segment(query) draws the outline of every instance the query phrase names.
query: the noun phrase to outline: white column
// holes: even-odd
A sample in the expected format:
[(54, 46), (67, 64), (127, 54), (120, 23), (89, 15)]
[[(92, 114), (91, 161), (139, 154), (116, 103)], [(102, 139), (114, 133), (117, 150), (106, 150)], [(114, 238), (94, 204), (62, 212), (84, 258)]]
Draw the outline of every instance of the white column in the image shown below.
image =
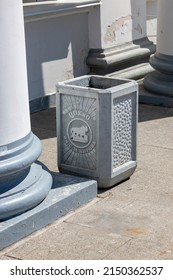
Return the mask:
[(145, 88), (154, 93), (157, 94), (169, 96), (173, 96), (173, 26), (173, 19), (172, 15), (173, 9), (173, 0), (158, 0), (158, 8), (157, 31), (157, 45), (156, 52), (153, 57), (150, 58), (150, 63), (156, 71), (153, 73), (148, 75), (144, 80), (144, 84)]
[(157, 35), (157, 52), (167, 55), (173, 55), (173, 36), (171, 36), (173, 33), (172, 28), (172, 24), (173, 20), (172, 19), (173, 5), (173, 1), (171, 0), (166, 0), (164, 1), (158, 0), (158, 16)]
[(30, 123), (28, 101), (28, 92), (26, 68), (25, 39), (24, 35), (23, 12), (21, 2), (20, 0), (0, 0), (0, 34), (1, 38), (0, 49), (0, 121), (0, 146), (6, 145), (24, 137), (30, 132)]
[(40, 165), (33, 163), (39, 156), (41, 152), (41, 147), (40, 140), (31, 132), (30, 121), (27, 78), (26, 61), (23, 10), (22, 0), (0, 0), (0, 36), (1, 40), (0, 45), (0, 221), (22, 213), (32, 208), (42, 201), (49, 191), (52, 183), (52, 179), (48, 172), (44, 171)]

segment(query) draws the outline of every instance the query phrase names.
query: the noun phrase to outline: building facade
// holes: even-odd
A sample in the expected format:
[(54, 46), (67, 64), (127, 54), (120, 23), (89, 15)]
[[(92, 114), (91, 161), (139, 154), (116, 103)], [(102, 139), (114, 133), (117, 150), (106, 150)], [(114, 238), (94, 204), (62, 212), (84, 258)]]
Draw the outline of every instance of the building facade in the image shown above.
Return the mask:
[(121, 2), (117, 0), (89, 0), (37, 1), (23, 0), (25, 27), (28, 78), (30, 106), (32, 112), (42, 109), (55, 104), (56, 83), (60, 81), (90, 73), (113, 76), (118, 75), (128, 78), (138, 79), (143, 78), (146, 74), (152, 70), (148, 62), (150, 55), (155, 52), (157, 11), (157, 0), (122, 0)]

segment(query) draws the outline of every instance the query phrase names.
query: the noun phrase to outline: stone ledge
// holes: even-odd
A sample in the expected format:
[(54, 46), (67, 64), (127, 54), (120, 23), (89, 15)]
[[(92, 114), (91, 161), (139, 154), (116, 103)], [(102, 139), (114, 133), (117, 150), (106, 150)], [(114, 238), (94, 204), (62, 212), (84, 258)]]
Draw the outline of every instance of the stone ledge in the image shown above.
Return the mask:
[(107, 75), (108, 76), (112, 78), (116, 78), (119, 77), (129, 79), (139, 80), (144, 77), (148, 74), (153, 72), (154, 70), (149, 63), (143, 63), (130, 67), (126, 68), (122, 70), (118, 71), (112, 73)]
[(33, 113), (43, 110), (53, 107), (57, 106), (56, 105), (56, 92), (49, 95), (44, 96), (34, 99), (35, 100), (30, 100), (29, 104), (30, 108), (30, 113)]
[(54, 181), (53, 186), (48, 195), (46, 199), (40, 204), (32, 210), (28, 211), (23, 214), (8, 220), (0, 223), (0, 250), (6, 247), (36, 231), (42, 228), (71, 211), (77, 208), (95, 198), (97, 194), (97, 185), (96, 181), (84, 179), (85, 178), (56, 173), (52, 173)]
[[(53, 3), (51, 4), (47, 3), (48, 1), (44, 2), (46, 3), (42, 3), (36, 2), (38, 3), (23, 4), (24, 10), (24, 14), (25, 22), (35, 21), (44, 19), (51, 18), (73, 14), (81, 12), (85, 12), (93, 6), (97, 6), (101, 4), (99, 0), (74, 0), (68, 1), (70, 0), (65, 0), (63, 1), (57, 1), (57, 3)], [(51, 1), (54, 2), (56, 1)]]

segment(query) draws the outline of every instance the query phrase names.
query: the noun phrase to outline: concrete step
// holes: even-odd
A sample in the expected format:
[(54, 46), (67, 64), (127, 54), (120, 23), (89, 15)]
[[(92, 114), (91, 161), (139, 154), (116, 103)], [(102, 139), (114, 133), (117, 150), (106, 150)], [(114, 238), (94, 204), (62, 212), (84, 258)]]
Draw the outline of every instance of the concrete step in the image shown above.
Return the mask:
[(108, 76), (114, 78), (120, 77), (123, 78), (138, 80), (145, 77), (145, 75), (146, 75), (154, 71), (154, 70), (149, 63), (143, 63), (130, 67), (124, 69), (119, 71), (117, 71), (107, 75)]

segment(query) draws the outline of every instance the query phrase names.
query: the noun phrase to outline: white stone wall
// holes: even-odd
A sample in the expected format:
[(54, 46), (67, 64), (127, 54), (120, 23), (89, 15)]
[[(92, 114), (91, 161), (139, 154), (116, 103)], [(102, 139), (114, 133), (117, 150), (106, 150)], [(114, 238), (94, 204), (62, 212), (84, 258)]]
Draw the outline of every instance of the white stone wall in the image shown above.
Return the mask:
[(103, 0), (100, 8), (96, 7), (94, 12), (90, 14), (90, 25), (89, 29), (90, 35), (90, 48), (107, 48), (114, 47), (142, 38), (146, 36), (146, 0)]
[(55, 93), (56, 89), (56, 82), (85, 74), (89, 71), (85, 61), (89, 51), (88, 32), (88, 17), (87, 13), (82, 13), (80, 14), (70, 15), (52, 18), (37, 21), (25, 22), (27, 55), (28, 77), (30, 101), (32, 100), (45, 95)]
[[(69, 6), (72, 1), (68, 1), (66, 12), (62, 12), (55, 7), (56, 13), (46, 8), (47, 13), (38, 12), (39, 6), (36, 10), (36, 13), (32, 12), (33, 7), (25, 7), (25, 23), (27, 55), (29, 92), (30, 101), (56, 92), (56, 82), (79, 76), (89, 73), (89, 69), (86, 64), (86, 59), (90, 49), (108, 49), (116, 47), (123, 46), (127, 43), (143, 38), (148, 34), (150, 38), (155, 39), (156, 27), (156, 6), (157, 0), (103, 0), (101, 5), (91, 6), (100, 1), (94, 0), (90, 0), (82, 1), (78, 0), (78, 3), (90, 2), (89, 7), (80, 9), (71, 7), (69, 11)], [(65, 7), (61, 3), (59, 7)]]
[(116, 45), (120, 45), (125, 43), (139, 39), (146, 36), (146, 4), (145, 0), (121, 0), (123, 1), (115, 0), (103, 0), (102, 3), (102, 23), (101, 21), (102, 27), (102, 44), (105, 48), (108, 47), (112, 47)]

